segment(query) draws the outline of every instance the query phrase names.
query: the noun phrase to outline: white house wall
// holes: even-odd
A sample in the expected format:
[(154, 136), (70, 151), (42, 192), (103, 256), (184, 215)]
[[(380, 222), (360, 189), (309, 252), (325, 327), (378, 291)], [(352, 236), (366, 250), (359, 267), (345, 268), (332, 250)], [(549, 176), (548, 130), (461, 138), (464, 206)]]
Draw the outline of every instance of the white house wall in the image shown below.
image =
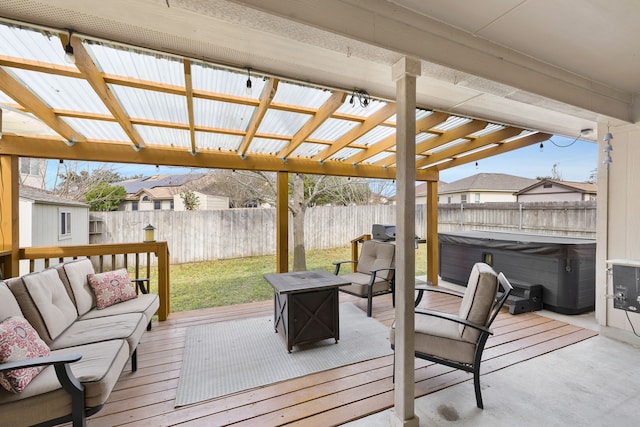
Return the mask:
[[(518, 197), (518, 202), (556, 202), (583, 201), (583, 196), (583, 194), (569, 191), (564, 192), (549, 192), (534, 194), (523, 194)], [(587, 196), (584, 200), (591, 200), (591, 198)]]
[[(32, 246), (47, 246), (58, 245), (62, 246), (73, 245), (83, 245), (89, 243), (89, 216), (87, 207), (68, 206), (64, 206), (44, 204), (33, 204), (33, 220), (34, 228), (33, 233)], [(60, 227), (59, 222), (60, 221), (59, 214), (60, 210), (71, 212), (71, 235), (67, 237), (59, 237), (59, 231)]]
[[(502, 192), (474, 191), (469, 192), (454, 193), (444, 194), (439, 194), (438, 203), (461, 203), (462, 195), (466, 193), (466, 203), (484, 203), (507, 202), (516, 202), (516, 197), (512, 193)], [(476, 202), (476, 194), (480, 193), (480, 198), (479, 202)], [(449, 202), (449, 196), (451, 199)]]
[[(614, 138), (612, 143), (614, 150), (612, 154), (613, 163), (608, 168), (603, 163), (602, 140), (607, 128), (606, 124), (599, 127), (600, 154), (598, 180), (598, 211), (597, 226), (598, 244), (596, 266), (596, 317), (602, 327), (601, 331), (640, 345), (640, 340), (632, 334), (632, 329), (624, 311), (613, 308), (613, 301), (610, 296), (613, 292), (612, 278), (607, 269), (607, 260), (620, 259), (640, 262), (640, 231), (638, 224), (640, 217), (640, 189), (637, 185), (640, 181), (640, 129), (634, 126), (628, 126), (624, 128), (610, 128)], [(640, 313), (627, 312), (636, 330), (640, 330)]]

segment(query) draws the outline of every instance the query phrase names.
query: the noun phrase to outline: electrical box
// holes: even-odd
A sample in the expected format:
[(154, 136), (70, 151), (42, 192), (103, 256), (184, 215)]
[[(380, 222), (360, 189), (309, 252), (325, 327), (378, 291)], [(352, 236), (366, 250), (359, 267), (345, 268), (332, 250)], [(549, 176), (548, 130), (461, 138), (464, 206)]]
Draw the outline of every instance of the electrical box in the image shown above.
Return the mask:
[(614, 308), (635, 312), (640, 312), (640, 267), (636, 266), (622, 265), (612, 264), (613, 292), (613, 300)]

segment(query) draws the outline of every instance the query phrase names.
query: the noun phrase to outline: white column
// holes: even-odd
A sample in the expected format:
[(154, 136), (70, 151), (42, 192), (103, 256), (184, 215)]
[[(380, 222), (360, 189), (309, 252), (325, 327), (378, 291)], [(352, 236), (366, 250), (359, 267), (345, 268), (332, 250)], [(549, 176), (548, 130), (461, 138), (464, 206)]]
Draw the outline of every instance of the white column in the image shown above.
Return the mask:
[(396, 325), (395, 354), (394, 426), (419, 426), (419, 421), (414, 412), (414, 303), (415, 269), (415, 182), (416, 175), (415, 164), (415, 140), (416, 76), (420, 75), (421, 68), (420, 61), (404, 58), (393, 65), (392, 75), (396, 85), (397, 118), (396, 123), (396, 167), (397, 224), (396, 243), (396, 294), (395, 321)]

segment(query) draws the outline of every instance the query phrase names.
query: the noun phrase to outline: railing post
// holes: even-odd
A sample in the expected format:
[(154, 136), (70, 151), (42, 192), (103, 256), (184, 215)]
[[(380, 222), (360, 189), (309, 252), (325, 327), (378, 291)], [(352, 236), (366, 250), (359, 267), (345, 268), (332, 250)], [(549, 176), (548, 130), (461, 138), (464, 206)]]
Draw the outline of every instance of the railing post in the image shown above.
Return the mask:
[(157, 253), (158, 263), (158, 293), (160, 300), (160, 304), (158, 312), (158, 317), (160, 321), (164, 321), (167, 319), (170, 312), (170, 301), (169, 278), (169, 253), (167, 244), (164, 241), (163, 244), (159, 246)]

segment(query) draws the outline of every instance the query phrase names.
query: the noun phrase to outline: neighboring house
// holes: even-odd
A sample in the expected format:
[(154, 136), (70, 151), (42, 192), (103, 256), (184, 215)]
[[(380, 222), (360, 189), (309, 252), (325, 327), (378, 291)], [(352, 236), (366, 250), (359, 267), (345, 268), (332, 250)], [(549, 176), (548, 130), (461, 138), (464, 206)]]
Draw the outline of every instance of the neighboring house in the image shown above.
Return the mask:
[[(427, 200), (427, 183), (423, 182), (416, 186), (415, 190), (416, 192), (415, 201), (416, 205), (421, 204), (425, 204), (426, 206)], [(443, 181), (439, 181), (438, 184), (439, 194), (443, 187), (447, 185), (447, 183)], [(395, 201), (395, 196), (394, 199)]]
[[(89, 243), (89, 204), (62, 198), (48, 191), (21, 185), (19, 189), (19, 216), (20, 220), (19, 237), (19, 247), (83, 245)], [(22, 260), (20, 266), (20, 274), (28, 273), (28, 261)]]
[(47, 164), (47, 160), (35, 158), (20, 158), (19, 163), (20, 183), (23, 185), (38, 188), (45, 188), (44, 180)]
[(438, 203), (480, 203), (503, 202), (516, 202), (516, 197), (514, 193), (524, 188), (534, 185), (538, 180), (505, 174), (497, 173), (481, 173), (452, 182), (439, 187)]
[(597, 184), (576, 182), (560, 181), (544, 179), (515, 193), (518, 202), (551, 202), (574, 201), (589, 201), (597, 199)]
[(122, 185), (127, 193), (125, 199), (117, 209), (126, 211), (147, 210), (185, 210), (180, 194), (186, 191), (193, 191), (198, 198), (199, 202), (197, 210), (229, 209), (229, 198), (196, 190), (199, 186), (203, 186), (211, 181), (210, 174), (202, 173), (195, 174), (169, 175), (158, 175), (132, 179), (116, 183), (113, 185)]

